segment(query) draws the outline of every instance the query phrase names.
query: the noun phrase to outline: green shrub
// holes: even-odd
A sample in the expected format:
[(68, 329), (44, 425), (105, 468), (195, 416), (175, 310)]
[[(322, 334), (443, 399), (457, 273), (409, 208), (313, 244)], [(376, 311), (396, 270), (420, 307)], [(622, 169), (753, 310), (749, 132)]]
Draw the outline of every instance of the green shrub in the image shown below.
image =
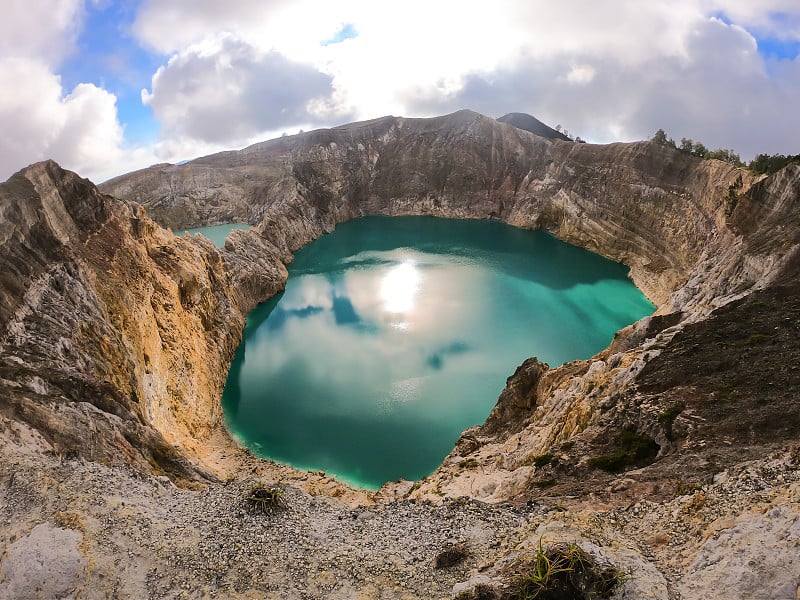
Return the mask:
[(749, 163), (748, 168), (755, 174), (772, 174), (782, 169), (791, 163), (800, 162), (800, 155), (788, 155), (777, 154), (773, 155), (759, 154)]
[(264, 513), (273, 513), (280, 509), (285, 507), (284, 497), (284, 493), (282, 489), (277, 487), (268, 487), (261, 483), (257, 483), (250, 488), (245, 497), (246, 503), (252, 510)]
[(538, 467), (542, 467), (552, 463), (554, 459), (553, 455), (549, 453), (544, 453), (546, 454), (541, 454), (533, 457), (531, 462), (533, 466)]
[(650, 140), (658, 144), (677, 149), (684, 153), (703, 159), (715, 159), (727, 162), (735, 166), (740, 167), (745, 166), (739, 155), (732, 149), (722, 149), (710, 150), (703, 143), (687, 138), (681, 138), (679, 147), (675, 142), (673, 138), (668, 137), (663, 129), (659, 129)]
[(721, 399), (726, 399), (730, 397), (735, 390), (732, 384), (723, 381), (718, 383), (715, 388), (715, 392), (717, 396)]
[(666, 409), (660, 413), (657, 420), (664, 428), (667, 437), (671, 442), (673, 439), (673, 431), (672, 427), (675, 420), (678, 416), (686, 408), (685, 403), (680, 402)]
[(510, 580), (505, 598), (509, 600), (584, 600), (596, 598), (608, 598), (628, 577), (625, 573), (611, 566), (601, 566), (585, 551), (576, 544), (558, 543), (544, 548), (541, 541), (534, 555), (517, 561), (512, 567)]
[(747, 340), (746, 343), (749, 346), (753, 346), (763, 344), (767, 342), (771, 339), (769, 335), (758, 333), (752, 334)]
[(744, 184), (740, 173), (733, 185), (730, 185), (726, 196), (726, 216), (731, 216), (739, 200), (739, 192)]
[(660, 448), (656, 442), (649, 436), (641, 434), (629, 429), (623, 429), (617, 435), (614, 442), (615, 450), (611, 453), (591, 458), (588, 462), (589, 467), (595, 468), (614, 473), (620, 472), (628, 467), (646, 464), (656, 457)]
[(678, 497), (686, 495), (691, 494), (702, 489), (702, 485), (698, 483), (691, 482), (687, 482), (680, 480), (676, 485), (674, 493), (674, 497)]
[(685, 403), (680, 402), (666, 409), (659, 414), (658, 418), (658, 422), (663, 425), (667, 426), (672, 424), (679, 414), (685, 410)]

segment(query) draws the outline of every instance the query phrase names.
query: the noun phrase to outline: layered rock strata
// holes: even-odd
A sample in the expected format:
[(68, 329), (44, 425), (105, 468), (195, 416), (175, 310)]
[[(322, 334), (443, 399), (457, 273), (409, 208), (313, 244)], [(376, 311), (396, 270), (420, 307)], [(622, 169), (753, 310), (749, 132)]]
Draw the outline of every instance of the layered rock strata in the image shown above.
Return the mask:
[(206, 240), (175, 237), (149, 219), (142, 208), (101, 194), (91, 183), (49, 161), (25, 169), (0, 186), (0, 254), (3, 265), (0, 292), (0, 408), (6, 416), (27, 423), (43, 435), (56, 453), (74, 453), (109, 464), (127, 464), (191, 479), (199, 473), (186, 459), (221, 420), (219, 393), (243, 327), (240, 295), (271, 295), (281, 287), (286, 274), (281, 265), (270, 264), (267, 275), (250, 264), (245, 275), (238, 274), (248, 252), (255, 252), (263, 262), (270, 254), (257, 239), (236, 255), (227, 268), (220, 253)]
[[(735, 227), (739, 215), (728, 215), (729, 209), (755, 182), (748, 172), (719, 161), (702, 161), (675, 150), (646, 142), (600, 146), (546, 139), (468, 111), (432, 119), (385, 118), (261, 143), (243, 150), (212, 155), (180, 166), (162, 165), (110, 180), (101, 187), (107, 194), (142, 203), (154, 218), (166, 226), (199, 226), (226, 220), (237, 205), (249, 207), (235, 216), (248, 221), (290, 261), (291, 253), (347, 219), (376, 214), (420, 214), (454, 218), (497, 218), (519, 227), (545, 229), (562, 239), (631, 266), (633, 280), (666, 313), (689, 306), (704, 311), (768, 278), (785, 253), (767, 241), (759, 247), (739, 247), (742, 237)], [(690, 281), (692, 275), (701, 275), (704, 281)], [(190, 214), (183, 207), (195, 207)]]
[[(347, 219), (369, 214), (429, 214), (448, 217), (497, 218), (521, 227), (544, 228), (559, 237), (630, 265), (632, 278), (673, 322), (660, 333), (655, 321), (644, 321), (625, 333), (598, 359), (549, 371), (542, 366), (535, 386), (522, 382), (523, 396), (509, 404), (502, 397), (484, 432), (500, 438), (532, 421), (538, 434), (523, 446), (542, 452), (598, 423), (601, 410), (628, 396), (638, 372), (657, 351), (649, 347), (667, 344), (681, 324), (703, 318), (715, 307), (764, 286), (790, 269), (797, 251), (797, 167), (790, 167), (773, 177), (756, 182), (745, 172), (718, 161), (703, 161), (648, 142), (599, 146), (546, 139), (467, 111), (435, 119), (383, 119), (266, 142), (241, 151), (211, 156), (175, 168), (162, 165), (108, 182), (102, 189), (127, 199), (117, 201), (51, 163), (34, 166), (4, 183), (5, 255), (9, 264), (2, 292), (5, 335), (2, 356), (7, 373), (8, 408), (48, 432), (61, 450), (74, 447), (89, 456), (120, 460), (111, 449), (128, 441), (124, 454), (142, 465), (195, 456), (221, 420), (219, 400), (228, 365), (247, 311), (282, 288), (290, 253)], [(134, 202), (141, 201), (166, 224), (199, 225), (228, 217), (245, 205), (255, 232), (235, 232), (220, 253), (200, 239), (176, 238), (150, 221)], [(118, 421), (111, 420), (95, 445), (78, 444), (82, 433), (57, 436), (58, 426), (31, 396), (66, 399), (73, 425), (62, 429), (83, 433), (93, 427), (86, 411), (99, 410), (117, 417), (140, 433), (118, 433)], [(152, 435), (153, 450), (143, 459), (135, 448)], [(513, 461), (498, 471), (500, 479), (509, 478), (506, 467), (520, 475)], [(52, 323), (42, 315), (68, 314)], [(511, 378), (507, 396), (524, 374)], [(191, 219), (183, 207), (194, 206)]]

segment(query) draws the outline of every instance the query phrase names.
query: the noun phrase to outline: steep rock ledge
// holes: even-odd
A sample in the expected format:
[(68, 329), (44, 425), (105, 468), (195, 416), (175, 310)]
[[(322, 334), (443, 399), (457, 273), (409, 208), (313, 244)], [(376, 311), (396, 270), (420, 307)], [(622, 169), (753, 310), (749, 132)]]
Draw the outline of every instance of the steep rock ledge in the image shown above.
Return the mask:
[[(797, 441), (800, 436), (800, 410), (796, 402), (797, 372), (792, 366), (796, 352), (798, 286), (800, 229), (797, 222), (800, 168), (793, 167), (759, 183), (738, 201), (728, 218), (733, 230), (749, 229), (713, 255), (705, 252), (685, 286), (672, 295), (685, 298), (681, 305), (695, 310), (649, 317), (619, 332), (609, 348), (587, 361), (576, 361), (551, 370), (526, 369), (527, 361), (512, 377), (484, 426), (467, 431), (440, 469), (417, 487), (415, 498), (467, 495), (489, 501), (521, 501), (533, 497), (591, 496), (594, 502), (625, 503), (637, 498), (667, 499), (688, 486), (701, 485), (719, 471)], [(619, 456), (618, 438), (624, 430), (648, 437), (657, 445), (658, 453), (644, 465), (632, 463), (605, 472), (587, 459)], [(715, 280), (724, 280), (728, 298), (716, 296)], [(757, 286), (741, 285), (761, 272)], [(510, 414), (506, 396), (513, 396), (515, 411)], [(722, 304), (709, 314), (705, 308)]]
[[(520, 227), (543, 228), (564, 239), (631, 265), (633, 278), (659, 306), (659, 312), (677, 314), (687, 321), (699, 319), (717, 306), (770, 282), (795, 253), (798, 242), (794, 212), (798, 174), (793, 166), (773, 178), (755, 183), (747, 173), (716, 161), (702, 161), (647, 142), (601, 146), (547, 140), (468, 111), (434, 119), (387, 118), (266, 142), (237, 153), (222, 153), (178, 167), (159, 166), (108, 182), (102, 189), (144, 202), (167, 222), (188, 218), (186, 211), (173, 208), (178, 197), (210, 222), (231, 214), (240, 201), (249, 207), (249, 218), (258, 222), (254, 232), (235, 232), (220, 253), (199, 239), (176, 238), (153, 224), (137, 207), (101, 195), (89, 184), (49, 163), (27, 169), (4, 185), (6, 221), (21, 224), (17, 237), (6, 235), (10, 272), (2, 291), (6, 336), (2, 354), (5, 364), (53, 375), (19, 386), (20, 375), (5, 378), (14, 389), (70, 397), (62, 387), (49, 388), (60, 373), (80, 373), (115, 397), (92, 405), (127, 406), (126, 420), (157, 433), (180, 452), (193, 457), (220, 421), (219, 399), (228, 363), (241, 332), (243, 313), (282, 288), (291, 252), (345, 220), (367, 214), (428, 214), (447, 217), (498, 218)], [(614, 379), (613, 390), (626, 389), (645, 360), (645, 337), (623, 334), (630, 348), (602, 359), (545, 372), (538, 386), (538, 411), (554, 402), (565, 409), (550, 414), (560, 432), (540, 441), (541, 448), (582, 431), (598, 418), (600, 402), (581, 392), (589, 374), (599, 380)], [(57, 324), (64, 331), (56, 337), (39, 320), (56, 310), (82, 316), (82, 327), (68, 320)], [(489, 419), (498, 434), (520, 427), (519, 415)], [(21, 352), (38, 326), (42, 340), (37, 355)], [(16, 413), (35, 412), (36, 403), (17, 401)], [(67, 361), (60, 348), (75, 348), (81, 360)], [(730, 193), (739, 177), (743, 182), (732, 206)], [(207, 183), (224, 179), (223, 188)], [(38, 259), (27, 259), (28, 247)], [(58, 286), (68, 289), (66, 301)]]
[[(548, 140), (469, 111), (432, 119), (407, 119), (390, 117), (269, 141), (242, 150), (205, 157), (180, 166), (158, 166), (114, 179), (101, 186), (104, 192), (141, 203), (164, 225), (197, 226), (223, 221), (235, 205), (246, 204), (249, 212), (241, 214), (290, 261), (292, 252), (334, 228), (337, 223), (360, 216), (418, 214), (457, 218), (496, 218), (523, 228), (545, 229), (560, 238), (631, 266), (633, 280), (665, 313), (686, 308), (706, 311), (768, 277), (779, 257), (770, 249), (768, 260), (746, 254), (748, 249), (738, 248), (739, 232), (728, 227), (729, 194), (740, 177), (739, 195), (745, 195), (755, 181), (747, 172), (718, 161), (705, 161), (647, 142), (601, 146)], [(198, 207), (188, 216), (184, 204)], [(203, 184), (224, 179), (224, 184)], [(698, 274), (704, 281), (690, 282)]]

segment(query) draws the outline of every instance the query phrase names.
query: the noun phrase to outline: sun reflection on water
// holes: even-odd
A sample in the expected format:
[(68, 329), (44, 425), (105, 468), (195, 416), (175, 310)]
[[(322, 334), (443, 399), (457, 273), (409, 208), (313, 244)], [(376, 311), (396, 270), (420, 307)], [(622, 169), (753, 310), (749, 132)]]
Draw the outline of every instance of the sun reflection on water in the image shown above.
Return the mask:
[[(230, 373), (223, 400), (230, 429), (258, 454), (303, 468), (321, 469), (372, 490), (401, 477), (415, 480), (430, 473), (452, 449), (462, 430), (484, 421), (501, 391), (510, 368), (531, 355), (553, 363), (588, 357), (609, 343), (614, 331), (653, 310), (649, 304), (630, 304), (621, 287), (631, 287), (622, 266), (600, 261), (541, 234), (542, 247), (535, 255), (527, 243), (509, 247), (516, 236), (530, 237), (536, 233), (510, 230), (500, 223), (442, 222), (447, 229), (428, 231), (428, 220), (390, 218), (378, 230), (369, 219), (363, 241), (354, 221), (297, 253), (284, 294), (255, 310)], [(476, 233), (478, 227), (502, 228), (489, 239)], [(456, 237), (451, 226), (466, 229)], [(586, 322), (588, 315), (599, 315), (598, 321)], [(481, 247), (472, 247), (474, 239), (483, 240)]]
[(406, 261), (390, 269), (381, 282), (380, 295), (384, 303), (384, 308), (387, 312), (405, 315), (414, 309), (415, 298), (418, 291), (421, 277), (419, 271), (412, 261)]

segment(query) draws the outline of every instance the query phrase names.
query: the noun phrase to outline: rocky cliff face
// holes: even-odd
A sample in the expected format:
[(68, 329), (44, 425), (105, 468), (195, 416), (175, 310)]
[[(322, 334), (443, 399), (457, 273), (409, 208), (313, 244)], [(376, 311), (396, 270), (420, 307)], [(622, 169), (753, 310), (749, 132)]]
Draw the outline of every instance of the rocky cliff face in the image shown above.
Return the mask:
[[(254, 284), (237, 280), (236, 261), (227, 270), (220, 255), (208, 241), (177, 238), (151, 221), (141, 208), (103, 195), (90, 183), (48, 161), (24, 170), (0, 186), (0, 233), (2, 285), (0, 289), (0, 406), (5, 415), (29, 424), (44, 437), (56, 452), (77, 454), (110, 464), (131, 464), (142, 469), (162, 471), (181, 477), (197, 477), (197, 470), (186, 460), (220, 420), (219, 394), (226, 378), (225, 370), (242, 332), (243, 318), (231, 280), (250, 292)], [(275, 281), (257, 283), (274, 293), (283, 282), (279, 276)]]
[[(714, 581), (730, 581), (736, 564), (719, 559), (720, 544), (739, 549), (758, 527), (744, 512), (774, 501), (782, 512), (766, 515), (776, 553), (747, 568), (785, 590), (800, 583), (778, 575), (794, 539), (798, 427), (796, 355), (798, 279), (800, 272), (800, 167), (792, 166), (764, 180), (719, 161), (704, 161), (647, 142), (598, 146), (548, 139), (467, 111), (433, 119), (386, 118), (284, 138), (174, 166), (160, 165), (106, 182), (100, 189), (49, 162), (28, 167), (0, 187), (0, 451), (18, 461), (18, 448), (36, 448), (195, 481), (253, 473), (272, 479), (299, 481), (312, 494), (351, 494), (332, 482), (238, 455), (234, 470), (219, 467), (231, 442), (219, 439), (220, 393), (247, 311), (282, 288), (292, 252), (348, 219), (374, 214), (500, 219), (518, 227), (537, 228), (631, 266), (631, 277), (658, 306), (658, 313), (619, 332), (611, 346), (596, 357), (552, 369), (532, 358), (516, 370), (484, 427), (468, 430), (437, 472), (412, 488), (410, 482), (387, 486), (372, 501), (392, 499), (441, 501), (462, 496), (493, 503), (562, 502), (570, 507), (569, 517), (529, 516), (521, 529), (504, 529), (492, 551), (485, 535), (478, 543), (485, 571), (501, 577), (503, 564), (540, 536), (588, 536), (614, 546), (617, 560), (648, 573), (634, 596), (680, 598), (676, 588), (713, 597)], [(149, 218), (166, 226), (183, 227), (244, 220), (256, 226), (249, 232), (234, 232), (220, 252), (204, 240), (173, 236)], [(37, 486), (38, 464), (47, 464), (50, 479), (92, 469), (55, 463), (37, 454), (18, 468), (26, 486)], [(223, 565), (220, 574), (195, 576), (206, 592), (226, 576), (231, 596), (261, 584)], [(329, 528), (323, 507), (309, 500), (304, 519)], [(183, 585), (177, 575), (146, 588), (165, 596)], [(14, 561), (37, 541), (32, 531), (19, 531), (26, 543), (8, 550)], [(132, 538), (129, 548), (169, 563), (172, 559)], [(166, 523), (155, 506), (148, 506), (134, 521)], [(12, 489), (14, 474), (0, 471), (9, 484), (0, 499), (32, 498)], [(104, 540), (101, 527), (78, 527), (85, 539)], [(56, 511), (45, 493), (34, 504), (41, 513)], [(18, 509), (19, 523), (41, 523), (41, 518)], [(176, 513), (193, 503), (168, 493)], [(394, 560), (405, 578), (415, 557)], [(651, 537), (671, 517), (667, 539)], [(92, 477), (106, 483), (118, 475), (92, 471)], [(236, 526), (259, 538), (243, 515)], [(727, 541), (713, 545), (712, 536), (729, 529)], [(633, 503), (644, 498), (652, 503), (640, 514)], [(695, 528), (691, 541), (681, 527), (690, 520)], [(319, 575), (320, 595), (334, 584)], [(758, 480), (761, 496), (752, 496), (749, 482)], [(207, 564), (207, 556), (197, 555), (191, 564)], [(431, 574), (424, 585), (442, 584)], [(381, 511), (364, 518), (388, 519)], [(190, 509), (187, 523), (200, 518)]]
[[(181, 166), (158, 166), (109, 181), (102, 188), (106, 193), (142, 203), (155, 219), (167, 226), (195, 226), (224, 221), (242, 204), (249, 208), (236, 216), (249, 221), (290, 260), (291, 253), (345, 220), (369, 214), (427, 214), (446, 217), (497, 218), (520, 227), (546, 229), (558, 237), (630, 265), (634, 281), (666, 313), (691, 305), (705, 310), (769, 278), (784, 253), (768, 251), (764, 257), (754, 249), (736, 247), (740, 236), (728, 225), (729, 194), (745, 195), (755, 180), (747, 173), (720, 161), (705, 161), (647, 142), (601, 146), (549, 140), (468, 111), (461, 112), (434, 119), (387, 118), (265, 142), (242, 150), (203, 158)], [(703, 281), (689, 281), (699, 271)], [(188, 214), (183, 205), (195, 206)]]

